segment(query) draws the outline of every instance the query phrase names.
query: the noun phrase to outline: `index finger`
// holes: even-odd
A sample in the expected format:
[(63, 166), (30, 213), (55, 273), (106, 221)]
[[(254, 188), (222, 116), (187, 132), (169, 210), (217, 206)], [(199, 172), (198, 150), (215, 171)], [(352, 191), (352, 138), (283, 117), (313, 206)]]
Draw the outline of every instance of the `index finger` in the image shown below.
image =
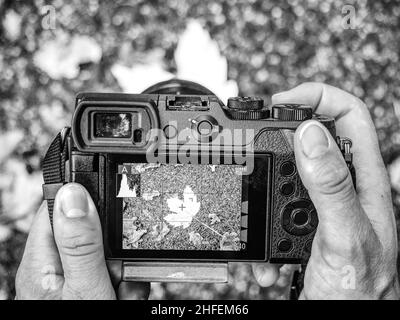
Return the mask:
[(277, 94), (272, 97), (272, 104), (289, 103), (297, 103), (310, 105), (316, 113), (332, 117), (335, 119), (336, 128), (339, 135), (350, 138), (353, 143), (352, 149), (354, 166), (356, 170), (357, 180), (357, 191), (362, 205), (369, 207), (365, 214), (367, 214), (379, 234), (387, 237), (393, 239), (393, 235), (387, 230), (393, 230), (394, 222), (389, 182), (380, 152), (379, 145), (375, 129), (367, 107), (361, 100), (347, 92), (332, 86), (320, 83), (304, 83), (288, 91)]

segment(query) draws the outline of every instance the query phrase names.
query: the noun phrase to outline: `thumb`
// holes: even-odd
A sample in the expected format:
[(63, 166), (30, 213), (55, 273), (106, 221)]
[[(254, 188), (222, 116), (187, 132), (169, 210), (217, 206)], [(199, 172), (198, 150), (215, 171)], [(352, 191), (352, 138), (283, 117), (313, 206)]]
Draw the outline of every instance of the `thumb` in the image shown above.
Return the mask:
[(65, 281), (63, 291), (63, 299), (115, 299), (115, 295), (106, 266), (103, 249), (102, 234), (98, 213), (92, 200), (85, 188), (78, 184), (72, 183), (64, 186), (58, 192), (55, 200), (53, 225), (55, 238), (63, 268)]
[(350, 173), (335, 140), (322, 124), (313, 120), (309, 120), (300, 125), (296, 131), (294, 139), (294, 145), (296, 162), (300, 176), (318, 213), (319, 224), (316, 238), (323, 241), (317, 245), (323, 245), (324, 249), (334, 253), (344, 254), (347, 247), (351, 252), (351, 244), (354, 240), (355, 232), (360, 232), (363, 226), (369, 226), (368, 220), (361, 207), (353, 185)]

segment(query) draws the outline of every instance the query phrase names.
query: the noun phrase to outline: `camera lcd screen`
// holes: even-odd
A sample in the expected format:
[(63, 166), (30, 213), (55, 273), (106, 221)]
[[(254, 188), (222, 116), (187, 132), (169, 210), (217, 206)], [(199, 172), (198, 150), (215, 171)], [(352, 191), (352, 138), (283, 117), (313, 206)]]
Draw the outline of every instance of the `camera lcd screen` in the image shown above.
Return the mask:
[(130, 138), (132, 134), (132, 115), (128, 113), (96, 113), (94, 116), (94, 128), (95, 136), (101, 138)]
[(242, 175), (243, 167), (239, 165), (201, 165), (179, 164), (126, 163), (118, 166), (116, 196), (123, 199), (123, 227), (122, 248), (130, 250), (136, 249), (149, 250), (199, 250), (222, 251), (238, 251), (246, 247), (247, 239), (247, 215), (242, 215)]
[(105, 213), (102, 218), (107, 231), (104, 235), (106, 254), (107, 259), (158, 260), (178, 261), (182, 260), (223, 261), (266, 261), (268, 249), (268, 236), (267, 221), (270, 215), (273, 166), (273, 156), (268, 153), (258, 153), (252, 156), (252, 165), (248, 165), (235, 156), (229, 161), (225, 158), (225, 154), (216, 155), (217, 164), (204, 164), (198, 159), (199, 164), (181, 163), (176, 153), (168, 153), (168, 157), (158, 163), (147, 162), (146, 155), (106, 155), (106, 195), (111, 201), (106, 202)]

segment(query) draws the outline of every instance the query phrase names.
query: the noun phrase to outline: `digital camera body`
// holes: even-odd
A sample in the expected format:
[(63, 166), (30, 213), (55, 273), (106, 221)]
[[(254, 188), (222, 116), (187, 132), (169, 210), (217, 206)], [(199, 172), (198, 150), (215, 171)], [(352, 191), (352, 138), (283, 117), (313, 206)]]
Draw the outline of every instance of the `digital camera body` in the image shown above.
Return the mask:
[[(185, 90), (171, 88), (170, 82), (147, 90), (144, 94), (82, 93), (78, 94), (71, 128), (66, 128), (53, 142), (44, 160), (44, 196), (47, 200), (51, 219), (54, 198), (58, 189), (67, 182), (80, 182), (89, 192), (98, 210), (102, 226), (106, 259), (128, 261), (191, 261), (207, 263), (237, 261), (269, 261), (273, 263), (301, 263), (307, 261), (311, 251), (312, 242), (318, 223), (317, 213), (297, 172), (293, 148), (293, 136), (296, 129), (302, 122), (311, 119), (319, 121), (336, 137), (334, 119), (313, 113), (310, 107), (302, 105), (279, 105), (267, 107), (262, 99), (255, 97), (238, 97), (229, 99), (226, 105), (206, 89), (192, 83), (179, 81)], [(337, 138), (338, 144), (351, 171), (350, 140)]]

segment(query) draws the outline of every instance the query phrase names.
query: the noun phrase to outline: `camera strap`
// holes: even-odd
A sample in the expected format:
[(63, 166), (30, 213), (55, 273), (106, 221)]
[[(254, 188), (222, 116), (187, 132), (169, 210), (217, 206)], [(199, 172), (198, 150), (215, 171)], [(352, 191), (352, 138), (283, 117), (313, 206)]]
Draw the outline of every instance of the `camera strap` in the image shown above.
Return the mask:
[(53, 216), (54, 200), (56, 195), (58, 191), (65, 183), (65, 163), (67, 156), (67, 145), (65, 142), (65, 138), (70, 128), (65, 128), (62, 132), (58, 133), (52, 142), (44, 158), (42, 163), (44, 183), (42, 187), (43, 189), (43, 196), (47, 203), (50, 221), (53, 227)]
[(307, 262), (302, 262), (299, 268), (299, 269), (294, 271), (289, 295), (290, 300), (298, 300), (303, 289), (304, 285), (304, 281), (305, 273), (307, 265)]

